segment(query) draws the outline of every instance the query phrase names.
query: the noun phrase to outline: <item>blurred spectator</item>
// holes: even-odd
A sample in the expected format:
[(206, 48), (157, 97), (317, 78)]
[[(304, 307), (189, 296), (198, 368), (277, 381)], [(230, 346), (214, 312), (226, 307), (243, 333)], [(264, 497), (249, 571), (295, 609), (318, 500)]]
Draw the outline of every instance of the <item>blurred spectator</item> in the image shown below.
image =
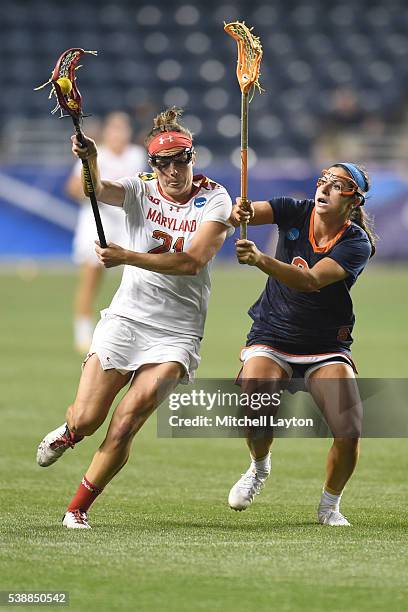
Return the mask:
[[(74, 342), (76, 350), (82, 354), (88, 351), (94, 327), (93, 318), (93, 306), (104, 268), (99, 263), (95, 254), (95, 246), (94, 242), (97, 238), (96, 226), (89, 200), (84, 198), (81, 176), (82, 162), (77, 162), (66, 184), (66, 191), (69, 196), (79, 201), (81, 206), (73, 242), (73, 261), (81, 267), (81, 271), (74, 302)], [(108, 179), (115, 180), (121, 177), (131, 175), (138, 171), (143, 170), (146, 162), (144, 149), (140, 146), (132, 144), (132, 129), (128, 115), (123, 112), (112, 112), (106, 117), (101, 133), (101, 144), (98, 148), (98, 161), (102, 177)], [(127, 246), (127, 235), (123, 210), (115, 207), (99, 204), (102, 221), (107, 241), (123, 246)]]
[(360, 159), (362, 155), (360, 130), (365, 117), (364, 113), (359, 104), (357, 94), (348, 86), (344, 86), (336, 89), (332, 92), (329, 104), (329, 112), (326, 117), (326, 120), (322, 119), (321, 137), (315, 142), (314, 151), (314, 158), (317, 165), (320, 166), (330, 164), (333, 160), (342, 159)]

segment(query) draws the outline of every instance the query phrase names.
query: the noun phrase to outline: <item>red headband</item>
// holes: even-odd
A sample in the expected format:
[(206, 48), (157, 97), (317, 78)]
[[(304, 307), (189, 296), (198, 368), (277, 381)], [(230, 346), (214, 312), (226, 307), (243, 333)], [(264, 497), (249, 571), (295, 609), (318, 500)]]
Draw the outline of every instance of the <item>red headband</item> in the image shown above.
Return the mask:
[(150, 155), (154, 155), (164, 150), (173, 148), (178, 147), (188, 148), (192, 147), (192, 141), (190, 137), (182, 133), (174, 131), (166, 131), (158, 134), (152, 139), (148, 146), (148, 152)]

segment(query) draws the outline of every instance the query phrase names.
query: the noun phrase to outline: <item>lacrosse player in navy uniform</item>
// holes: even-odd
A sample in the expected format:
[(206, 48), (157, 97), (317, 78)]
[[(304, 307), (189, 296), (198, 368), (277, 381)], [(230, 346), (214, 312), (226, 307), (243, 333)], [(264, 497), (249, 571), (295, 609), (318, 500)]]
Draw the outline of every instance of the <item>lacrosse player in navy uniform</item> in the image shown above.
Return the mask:
[[(249, 381), (282, 381), (303, 376), (306, 389), (311, 393), (324, 416), (334, 436), (333, 444), (328, 454), (325, 483), (318, 509), (318, 523), (335, 526), (351, 525), (340, 512), (340, 501), (343, 490), (354, 470), (358, 459), (361, 422), (361, 405), (354, 379), (356, 371), (350, 352), (354, 319), (350, 290), (375, 250), (375, 239), (362, 207), (369, 187), (369, 179), (365, 170), (353, 163), (338, 163), (323, 172), (318, 181), (314, 199), (298, 200), (288, 197), (256, 202), (244, 207), (239, 198), (232, 212), (231, 221), (237, 227), (242, 220), (252, 225), (276, 223), (280, 232), (275, 258), (259, 251), (251, 240), (238, 240), (236, 246), (239, 263), (257, 267), (269, 277), (264, 291), (249, 311), (253, 323), (241, 356), (243, 366), (240, 376), (243, 385)], [(229, 506), (235, 510), (245, 510), (262, 488), (270, 472), (272, 433), (261, 436), (248, 433), (247, 442), (251, 457), (250, 468), (232, 488), (229, 495)], [(340, 395), (330, 392), (330, 385), (321, 384), (324, 379), (347, 379)]]

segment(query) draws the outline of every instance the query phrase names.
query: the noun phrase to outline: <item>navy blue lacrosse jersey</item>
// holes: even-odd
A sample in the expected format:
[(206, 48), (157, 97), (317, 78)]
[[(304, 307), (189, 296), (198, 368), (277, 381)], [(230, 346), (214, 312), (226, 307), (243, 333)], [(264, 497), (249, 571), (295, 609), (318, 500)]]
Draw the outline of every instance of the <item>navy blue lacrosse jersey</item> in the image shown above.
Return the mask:
[(347, 352), (353, 341), (352, 334), (355, 319), (350, 294), (350, 289), (365, 266), (371, 254), (371, 246), (366, 232), (356, 224), (349, 222), (329, 244), (324, 247), (318, 247), (315, 243), (313, 229), (315, 209), (313, 200), (297, 200), (287, 197), (280, 197), (270, 201), (274, 214), (274, 222), (278, 225), (279, 235), (275, 258), (285, 263), (311, 268), (324, 257), (331, 257), (349, 274), (345, 279), (322, 288), (319, 292), (302, 292), (288, 287), (274, 278), (269, 277), (264, 291), (248, 312), (254, 323), (248, 335), (247, 345), (266, 344), (287, 353), (297, 355), (307, 355), (331, 352)]

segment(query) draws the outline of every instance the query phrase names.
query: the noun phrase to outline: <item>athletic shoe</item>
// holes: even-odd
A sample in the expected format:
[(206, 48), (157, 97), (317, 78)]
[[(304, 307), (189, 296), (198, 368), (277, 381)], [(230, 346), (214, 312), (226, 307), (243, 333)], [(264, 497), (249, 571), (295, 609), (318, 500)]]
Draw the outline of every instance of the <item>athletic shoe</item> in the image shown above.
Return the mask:
[(64, 515), (62, 522), (63, 526), (70, 529), (92, 529), (88, 522), (87, 513), (78, 509), (71, 511), (67, 511)]
[(323, 525), (336, 526), (351, 526), (348, 520), (342, 515), (338, 509), (322, 508), (319, 505), (318, 514), (318, 522)]
[(68, 448), (73, 448), (75, 444), (72, 438), (72, 435), (69, 431), (67, 423), (65, 423), (53, 431), (47, 434), (38, 447), (37, 454), (37, 462), (39, 466), (46, 467), (57, 461)]
[(233, 510), (240, 511), (245, 510), (252, 503), (255, 496), (260, 493), (269, 474), (268, 472), (261, 473), (257, 473), (252, 466), (241, 477), (230, 490), (228, 501), (229, 505)]

